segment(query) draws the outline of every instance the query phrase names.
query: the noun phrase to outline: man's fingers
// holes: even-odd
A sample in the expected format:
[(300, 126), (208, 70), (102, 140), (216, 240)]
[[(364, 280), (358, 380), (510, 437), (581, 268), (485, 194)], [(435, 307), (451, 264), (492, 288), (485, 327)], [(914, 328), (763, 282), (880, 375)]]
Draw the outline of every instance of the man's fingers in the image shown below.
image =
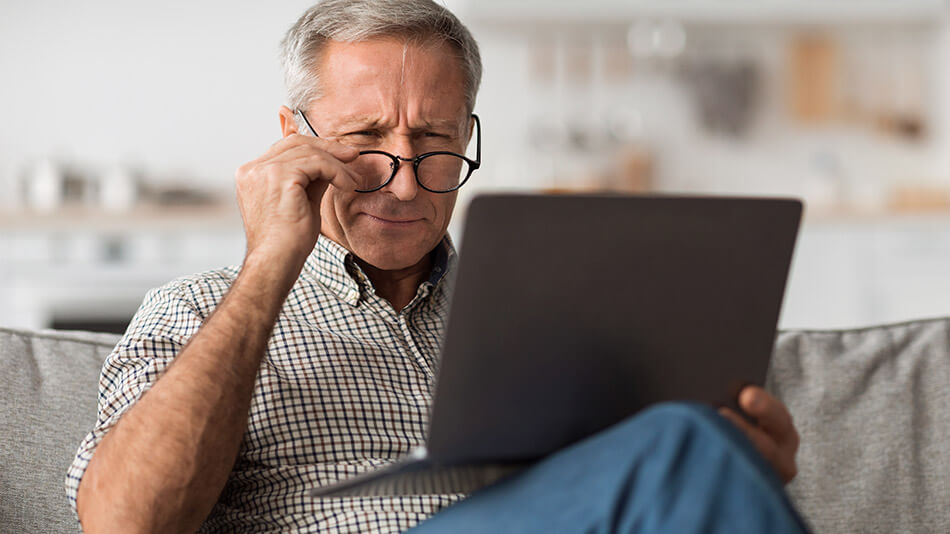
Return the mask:
[(356, 159), (359, 155), (359, 151), (354, 148), (335, 141), (326, 140), (309, 137), (305, 138), (309, 140), (318, 141), (317, 147), (328, 152), (336, 158), (344, 162), (350, 162)]
[(741, 416), (728, 408), (720, 408), (719, 413), (728, 419), (746, 434), (756, 448), (770, 463), (774, 463), (778, 453), (778, 447), (775, 441), (768, 436), (764, 431), (751, 424)]
[(311, 207), (314, 213), (320, 213), (320, 206), (324, 194), (328, 186), (328, 182), (314, 181), (307, 186), (306, 191)]
[(289, 146), (283, 151), (258, 163), (261, 168), (269, 167), (268, 173), (273, 178), (282, 179), (294, 179), (303, 187), (307, 187), (311, 181), (324, 180), (330, 182), (339, 189), (350, 190), (358, 188), (360, 176), (342, 161), (331, 153), (315, 148), (309, 144), (298, 144)]
[(271, 146), (262, 156), (239, 167), (235, 178), (237, 195), (246, 233), (248, 254), (264, 243), (272, 249), (298, 256), (310, 253), (319, 234), (321, 225), (319, 209), (321, 201), (329, 185), (342, 190), (359, 189), (360, 177), (347, 165), (359, 156), (358, 150), (331, 140), (293, 134), (283, 138)]
[(778, 442), (790, 445), (794, 443), (793, 449), (797, 451), (799, 438), (792, 418), (785, 405), (762, 388), (757, 386), (748, 386), (741, 391), (738, 399), (740, 407), (749, 415), (756, 419), (759, 425)]
[(339, 189), (344, 190), (358, 189), (361, 179), (360, 175), (351, 169), (344, 163), (334, 158), (328, 157), (324, 154), (315, 154), (311, 153), (301, 155), (293, 160), (286, 162), (287, 165), (292, 165), (309, 183), (301, 183), (305, 188), (311, 182), (323, 180), (330, 183)]
[(332, 140), (297, 134), (292, 134), (279, 140), (271, 146), (260, 159), (265, 160), (273, 158), (296, 147), (310, 147), (310, 148), (324, 151), (344, 162), (349, 162), (357, 158), (360, 152), (354, 148)]
[(761, 429), (749, 423), (742, 417), (730, 409), (722, 407), (718, 412), (738, 427), (748, 438), (759, 452), (774, 469), (782, 480), (786, 483), (790, 482), (797, 474), (797, 468), (794, 461), (794, 455), (788, 455), (776, 441)]

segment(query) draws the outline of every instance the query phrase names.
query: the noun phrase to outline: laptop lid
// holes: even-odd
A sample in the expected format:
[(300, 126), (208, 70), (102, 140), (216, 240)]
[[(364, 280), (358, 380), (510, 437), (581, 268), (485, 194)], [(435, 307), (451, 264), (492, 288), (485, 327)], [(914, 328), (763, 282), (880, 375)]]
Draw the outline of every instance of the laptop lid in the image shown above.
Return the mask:
[(800, 201), (790, 199), (665, 196), (573, 196), (491, 195), (476, 197), (469, 206), (455, 290), (435, 393), (427, 447), (430, 459), (438, 464), (532, 461), (611, 425), (653, 403), (675, 399), (729, 404), (743, 383), (764, 384), (802, 209)]

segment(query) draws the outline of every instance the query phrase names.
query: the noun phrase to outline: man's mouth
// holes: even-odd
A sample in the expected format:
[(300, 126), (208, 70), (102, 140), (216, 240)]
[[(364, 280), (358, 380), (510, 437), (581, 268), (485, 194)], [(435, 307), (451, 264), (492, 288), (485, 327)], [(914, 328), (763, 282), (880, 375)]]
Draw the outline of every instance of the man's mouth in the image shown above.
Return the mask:
[(420, 218), (392, 217), (383, 217), (374, 215), (367, 213), (366, 215), (373, 221), (385, 224), (406, 225), (421, 221), (424, 219)]

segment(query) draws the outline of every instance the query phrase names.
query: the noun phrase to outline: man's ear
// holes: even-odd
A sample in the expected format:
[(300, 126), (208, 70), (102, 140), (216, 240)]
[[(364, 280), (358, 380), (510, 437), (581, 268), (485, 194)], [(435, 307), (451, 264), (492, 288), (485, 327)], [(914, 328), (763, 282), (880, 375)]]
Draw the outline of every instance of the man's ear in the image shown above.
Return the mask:
[(297, 124), (294, 111), (286, 106), (280, 106), (279, 115), (282, 136), (286, 137), (294, 133), (298, 133)]

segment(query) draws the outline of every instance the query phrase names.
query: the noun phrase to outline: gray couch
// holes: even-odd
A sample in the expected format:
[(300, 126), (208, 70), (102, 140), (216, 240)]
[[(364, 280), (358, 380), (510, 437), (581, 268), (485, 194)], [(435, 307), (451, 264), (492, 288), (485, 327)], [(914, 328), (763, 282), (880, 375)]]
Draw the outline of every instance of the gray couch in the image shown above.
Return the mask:
[[(950, 532), (950, 319), (938, 319), (847, 331), (786, 331), (778, 337), (767, 386), (788, 404), (802, 435), (798, 478), (788, 487), (793, 499), (817, 532)], [(117, 336), (70, 332), (36, 332), (0, 329), (0, 532), (72, 532), (79, 531), (63, 492), (64, 475), (80, 440), (94, 422), (98, 374), (101, 363), (117, 340)]]

